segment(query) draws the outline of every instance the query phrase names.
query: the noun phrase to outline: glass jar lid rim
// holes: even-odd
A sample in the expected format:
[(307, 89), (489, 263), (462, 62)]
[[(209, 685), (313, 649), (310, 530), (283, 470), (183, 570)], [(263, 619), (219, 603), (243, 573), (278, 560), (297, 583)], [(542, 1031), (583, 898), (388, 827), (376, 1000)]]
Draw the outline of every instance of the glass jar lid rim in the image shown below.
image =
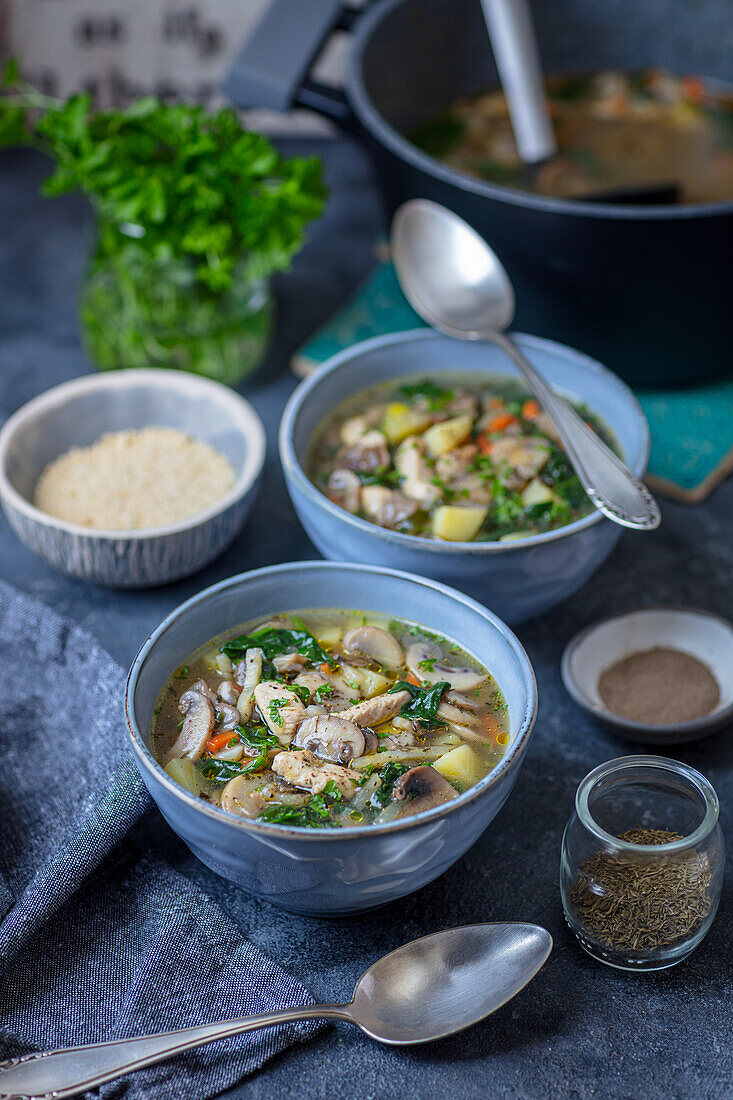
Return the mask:
[[(651, 755), (636, 755), (616, 758), (602, 763), (588, 773), (580, 783), (576, 791), (575, 802), (576, 811), (584, 826), (606, 843), (621, 850), (660, 854), (678, 851), (695, 846), (707, 837), (717, 823), (719, 814), (719, 801), (712, 784), (696, 769), (677, 760)], [(653, 768), (683, 777), (697, 790), (705, 805), (705, 813), (702, 821), (692, 832), (678, 840), (652, 845), (645, 845), (623, 840), (603, 828), (594, 818), (589, 805), (590, 794), (601, 779), (628, 769), (633, 775), (633, 769), (641, 767)]]

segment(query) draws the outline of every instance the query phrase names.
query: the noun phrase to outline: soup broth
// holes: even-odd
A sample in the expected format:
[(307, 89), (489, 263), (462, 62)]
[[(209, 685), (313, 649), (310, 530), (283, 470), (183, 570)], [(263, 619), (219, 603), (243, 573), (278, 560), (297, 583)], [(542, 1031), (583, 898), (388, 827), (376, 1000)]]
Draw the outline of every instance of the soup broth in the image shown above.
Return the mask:
[[(368, 389), (341, 402), (316, 432), (309, 464), (311, 480), (332, 502), (363, 519), (403, 533), (450, 541), (490, 541), (515, 539), (559, 528), (593, 511), (593, 507), (574, 472), (550, 422), (536, 400), (505, 379), (490, 379), (452, 374), (424, 379), (414, 376)], [(610, 433), (586, 409), (579, 409), (589, 424), (612, 447)]]
[(555, 75), (547, 78), (547, 97), (559, 153), (532, 172), (526, 172), (518, 153), (503, 91), (486, 91), (457, 99), (411, 134), (411, 140), (426, 152), (454, 168), (487, 180), (554, 197), (580, 197), (598, 195), (615, 188), (677, 185), (680, 200), (689, 204), (733, 199), (733, 94), (711, 89), (698, 77), (679, 78), (656, 69), (634, 75), (610, 70), (592, 75)]
[(156, 705), (152, 725), (153, 753), (171, 777), (193, 794), (232, 813), (263, 822), (316, 828), (377, 825), (404, 818), (451, 801), (490, 772), (505, 752), (510, 739), (506, 704), (493, 676), (460, 646), (415, 624), (370, 613), (333, 609), (315, 609), (255, 620), (197, 650), (168, 680)]

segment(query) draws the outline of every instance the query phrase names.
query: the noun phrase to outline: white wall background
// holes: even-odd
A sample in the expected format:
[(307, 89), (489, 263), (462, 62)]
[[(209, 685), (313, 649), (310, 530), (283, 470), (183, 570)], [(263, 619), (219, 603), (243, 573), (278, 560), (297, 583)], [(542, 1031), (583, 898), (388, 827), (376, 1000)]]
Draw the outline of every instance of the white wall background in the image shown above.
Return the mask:
[[(19, 56), (25, 76), (49, 93), (65, 96), (82, 89), (92, 91), (100, 107), (120, 106), (143, 93), (216, 104), (219, 82), (248, 31), (260, 19), (270, 0), (0, 0), (0, 19), (4, 53)], [(305, 112), (283, 118), (264, 112), (250, 112), (248, 124), (274, 130), (325, 131), (327, 124)], [(343, 64), (346, 36), (335, 36), (316, 68), (317, 75), (328, 80), (337, 80)]]

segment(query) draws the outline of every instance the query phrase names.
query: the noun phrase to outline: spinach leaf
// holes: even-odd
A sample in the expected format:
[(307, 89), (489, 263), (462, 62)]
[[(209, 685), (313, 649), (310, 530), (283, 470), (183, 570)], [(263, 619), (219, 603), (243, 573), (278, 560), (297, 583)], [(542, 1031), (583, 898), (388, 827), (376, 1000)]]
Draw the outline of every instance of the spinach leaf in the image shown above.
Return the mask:
[(334, 802), (339, 802), (343, 801), (343, 797), (342, 793), (334, 780), (329, 780), (323, 789), (323, 795), (328, 797)]
[(402, 775), (410, 769), (409, 765), (396, 762), (391, 762), (378, 771), (381, 780), (381, 784), (373, 794), (370, 800), (371, 804), (375, 807), (384, 808), (392, 800), (393, 789), (396, 782)]
[(388, 488), (399, 488), (402, 482), (402, 478), (398, 471), (385, 466), (381, 466), (372, 471), (357, 471), (357, 476), (363, 486), (376, 485)]
[(334, 668), (338, 663), (334, 658), (324, 651), (318, 642), (299, 619), (294, 619), (298, 629), (268, 628), (257, 630), (251, 635), (241, 635), (224, 643), (219, 650), (231, 659), (240, 659), (249, 648), (260, 648), (269, 660), (278, 655), (296, 651), (315, 665), (327, 663)]
[(210, 782), (224, 784), (230, 780), (247, 772), (240, 762), (213, 758), (209, 758), (199, 764), (203, 778)]
[(418, 383), (400, 385), (400, 392), (405, 398), (422, 397), (427, 399), (430, 411), (437, 411), (444, 407), (454, 396), (454, 391), (440, 386), (428, 380)]
[(329, 808), (322, 796), (314, 796), (302, 806), (290, 806), (275, 804), (266, 807), (257, 819), (265, 822), (312, 828), (328, 827), (331, 823)]
[(240, 726), (236, 728), (235, 733), (239, 739), (253, 755), (253, 759), (241, 766), (241, 771), (246, 774), (259, 770), (266, 765), (268, 748), (281, 748), (278, 739), (263, 726)]
[(400, 710), (400, 715), (419, 721), (424, 727), (445, 725), (437, 717), (437, 710), (444, 692), (450, 688), (450, 683), (443, 681), (439, 681), (428, 688), (418, 687), (405, 681), (398, 681), (386, 693), (395, 693), (399, 691), (408, 691), (412, 697)]
[(310, 689), (303, 685), (293, 683), (288, 685), (289, 689), (296, 694), (303, 704), (307, 706), (309, 704), (311, 697)]
[(320, 795), (313, 795), (302, 807), (273, 804), (265, 808), (259, 816), (259, 820), (270, 822), (314, 828), (325, 827), (333, 824), (331, 812), (331, 807), (335, 804), (343, 801), (343, 795), (334, 781), (329, 779)]

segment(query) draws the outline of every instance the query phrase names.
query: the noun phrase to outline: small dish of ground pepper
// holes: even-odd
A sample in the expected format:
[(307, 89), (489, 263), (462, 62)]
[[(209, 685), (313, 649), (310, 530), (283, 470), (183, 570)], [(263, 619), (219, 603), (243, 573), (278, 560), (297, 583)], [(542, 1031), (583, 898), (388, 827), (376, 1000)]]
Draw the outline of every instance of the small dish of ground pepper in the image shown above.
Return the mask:
[(637, 610), (596, 623), (574, 637), (564, 651), (561, 668), (564, 685), (575, 701), (595, 717), (622, 732), (628, 739), (657, 744), (672, 744), (700, 739), (733, 719), (733, 623), (704, 610), (668, 607)]

